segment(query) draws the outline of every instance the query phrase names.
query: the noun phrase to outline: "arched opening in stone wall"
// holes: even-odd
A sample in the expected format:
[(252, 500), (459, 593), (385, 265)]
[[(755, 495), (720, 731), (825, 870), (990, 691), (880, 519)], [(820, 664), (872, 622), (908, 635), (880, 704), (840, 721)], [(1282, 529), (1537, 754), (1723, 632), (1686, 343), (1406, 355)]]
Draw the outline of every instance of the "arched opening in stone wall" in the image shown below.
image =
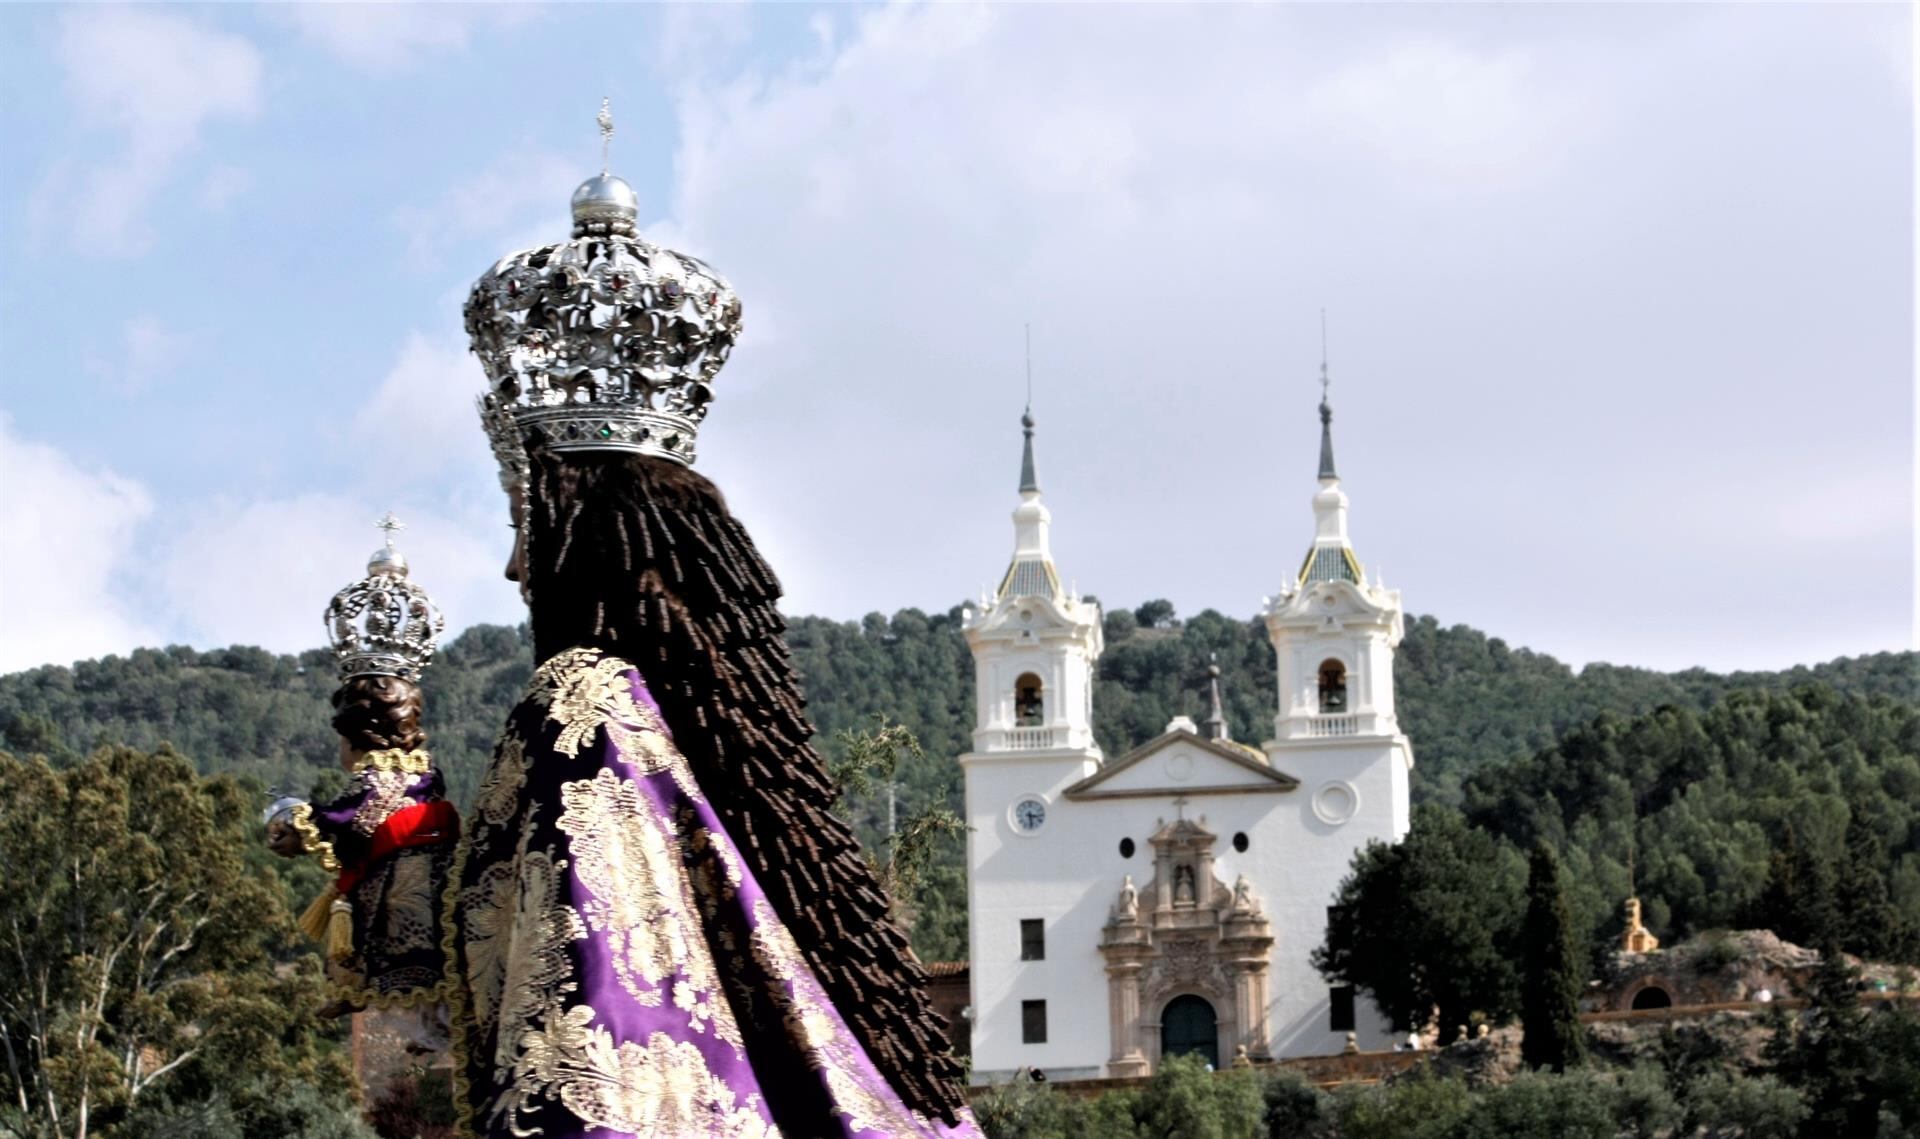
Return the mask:
[(1217, 1015), (1211, 1003), (1199, 996), (1189, 994), (1176, 997), (1166, 1006), (1162, 1016), (1162, 1056), (1167, 1057), (1178, 1055), (1196, 1055), (1218, 1070), (1219, 1066)]
[(1322, 662), (1318, 671), (1319, 712), (1334, 714), (1344, 713), (1348, 708), (1346, 667), (1340, 660), (1329, 659)]
[(1634, 993), (1630, 1007), (1635, 1010), (1669, 1008), (1673, 1005), (1672, 997), (1666, 989), (1656, 985), (1649, 985)]
[(1021, 675), (1015, 684), (1014, 721), (1016, 727), (1038, 727), (1044, 725), (1044, 705), (1041, 680), (1036, 674), (1029, 672)]

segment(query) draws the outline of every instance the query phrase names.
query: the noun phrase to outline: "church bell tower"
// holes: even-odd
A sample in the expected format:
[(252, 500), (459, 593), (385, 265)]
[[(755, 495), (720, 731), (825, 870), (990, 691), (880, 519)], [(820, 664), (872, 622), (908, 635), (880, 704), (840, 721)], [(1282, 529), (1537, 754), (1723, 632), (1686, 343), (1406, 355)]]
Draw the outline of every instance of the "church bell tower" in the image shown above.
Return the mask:
[(1377, 576), (1369, 583), (1348, 534), (1348, 497), (1341, 487), (1334, 460), (1326, 365), (1323, 359), (1318, 489), (1311, 499), (1316, 533), (1298, 570), (1267, 603), (1264, 615), (1275, 654), (1278, 685), (1274, 738), (1264, 746), (1274, 766), (1294, 773), (1314, 789), (1311, 808), (1321, 824), (1394, 843), (1410, 826), (1409, 781), (1413, 751), (1396, 718), (1393, 677), (1394, 653), (1405, 632), (1400, 592), (1386, 589)]
[(996, 589), (963, 610), (964, 631), (976, 664), (976, 720), (973, 751), (976, 756), (1003, 756), (1009, 753), (1069, 753), (1084, 759), (1099, 759), (1091, 724), (1092, 670), (1102, 648), (1101, 621), (1097, 606), (1065, 591), (1050, 550), (1050, 512), (1041, 499), (1034, 463), (1034, 421), (1029, 411), (1021, 419), (1024, 437), (1019, 504), (1012, 514), (1016, 538), (1011, 560)]
[(1034, 463), (1034, 422), (1030, 412), (1022, 417), (1024, 440), (1012, 556), (997, 586), (963, 609), (963, 631), (975, 661), (976, 715), (972, 749), (961, 757), (966, 799), (971, 1033), (976, 1074), (1035, 1066), (1062, 1075), (1095, 1057), (1081, 1075), (1097, 1075), (1105, 1037), (1105, 1022), (1082, 1014), (1102, 1001), (1105, 983), (1097, 955), (1099, 916), (1089, 909), (1086, 871), (1075, 862), (1090, 843), (1088, 812), (1066, 798), (1067, 790), (1099, 770), (1102, 759), (1092, 728), (1092, 683), (1103, 640), (1099, 606), (1064, 589), (1049, 546), (1050, 512), (1042, 500)]

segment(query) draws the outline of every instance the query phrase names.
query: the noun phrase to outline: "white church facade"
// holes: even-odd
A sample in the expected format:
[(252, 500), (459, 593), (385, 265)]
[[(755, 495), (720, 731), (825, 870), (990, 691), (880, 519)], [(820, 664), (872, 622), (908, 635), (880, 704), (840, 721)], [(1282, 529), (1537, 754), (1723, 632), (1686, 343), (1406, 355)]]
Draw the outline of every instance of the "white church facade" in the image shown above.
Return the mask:
[(1397, 841), (1408, 831), (1412, 750), (1395, 719), (1392, 661), (1404, 627), (1399, 593), (1366, 581), (1347, 535), (1347, 499), (1334, 472), (1328, 404), (1323, 400), (1319, 489), (1312, 499), (1317, 530), (1304, 563), (1263, 610), (1279, 674), (1273, 738), (1255, 748), (1230, 738), (1213, 669), (1211, 710), (1200, 723), (1178, 716), (1162, 735), (1117, 758), (1106, 758), (1095, 743), (1092, 689), (1103, 641), (1099, 607), (1064, 590), (1049, 548), (1050, 517), (1034, 475), (1032, 419), (1027, 417), (1014, 556), (998, 588), (963, 613), (976, 668), (976, 729), (963, 765), (968, 836), (971, 1043), (974, 1082), (987, 1084), (1033, 1068), (1056, 1080), (1147, 1075), (1165, 1055), (1194, 1052), (1215, 1063), (1340, 1052), (1352, 1031), (1362, 1049), (1389, 1047), (1392, 1027), (1351, 990), (1331, 989), (1309, 962), (1324, 937), (1328, 909), (1355, 853), (1371, 840)]

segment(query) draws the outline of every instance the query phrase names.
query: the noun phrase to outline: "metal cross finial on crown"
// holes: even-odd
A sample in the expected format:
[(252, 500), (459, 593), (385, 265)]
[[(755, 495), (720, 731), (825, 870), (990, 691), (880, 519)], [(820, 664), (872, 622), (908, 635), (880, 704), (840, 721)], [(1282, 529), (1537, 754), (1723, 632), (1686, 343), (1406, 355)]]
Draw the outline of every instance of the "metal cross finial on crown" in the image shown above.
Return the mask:
[(342, 682), (362, 675), (387, 675), (415, 681), (433, 657), (445, 622), (436, 605), (421, 586), (409, 579), (408, 561), (394, 546), (394, 534), (406, 526), (390, 510), (374, 525), (384, 533), (385, 541), (368, 559), (367, 576), (336, 593), (323, 616)]
[(610, 171), (609, 161), (610, 143), (614, 133), (614, 123), (610, 111), (610, 98), (604, 96), (596, 119), (602, 139), (602, 177), (607, 176)]

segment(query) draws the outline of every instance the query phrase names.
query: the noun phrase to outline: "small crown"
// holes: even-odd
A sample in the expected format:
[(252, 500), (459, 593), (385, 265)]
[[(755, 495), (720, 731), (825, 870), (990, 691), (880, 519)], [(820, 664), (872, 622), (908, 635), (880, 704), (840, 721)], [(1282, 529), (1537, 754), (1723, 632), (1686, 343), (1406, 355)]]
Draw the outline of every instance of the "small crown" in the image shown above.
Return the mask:
[(389, 512), (377, 525), (386, 532), (386, 543), (368, 559), (367, 577), (348, 586), (334, 596), (323, 616), (342, 682), (358, 676), (387, 675), (416, 682), (436, 651), (438, 637), (444, 629), (444, 618), (423, 588), (408, 579), (408, 562), (394, 547), (393, 534), (404, 526)]
[[(653, 455), (692, 465), (696, 434), (711, 399), (711, 386), (741, 331), (741, 303), (725, 280), (698, 259), (659, 247), (636, 233), (637, 199), (627, 182), (604, 172), (580, 185), (572, 197), (573, 236), (570, 240), (506, 256), (477, 281), (464, 308), (465, 327), (489, 382), (479, 408), (507, 488), (525, 485), (525, 445), (537, 441), (552, 451), (623, 451)], [(602, 104), (602, 139), (611, 137), (611, 119)]]

